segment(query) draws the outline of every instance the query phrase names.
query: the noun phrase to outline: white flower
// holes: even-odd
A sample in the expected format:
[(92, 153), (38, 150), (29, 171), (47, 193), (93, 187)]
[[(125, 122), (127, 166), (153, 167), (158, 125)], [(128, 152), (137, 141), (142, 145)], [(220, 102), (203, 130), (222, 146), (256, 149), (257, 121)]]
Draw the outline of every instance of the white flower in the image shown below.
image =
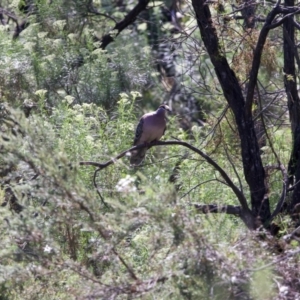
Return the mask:
[(76, 103), (73, 107), (74, 110), (76, 110), (80, 111), (82, 109), (81, 105), (77, 104)]
[(124, 192), (126, 193), (131, 192), (135, 192), (137, 190), (135, 185), (134, 184), (135, 178), (134, 178), (129, 175), (128, 175), (124, 178), (120, 179), (116, 186), (116, 190), (119, 192)]
[(42, 89), (38, 90), (35, 92), (35, 96), (36, 95), (42, 98), (43, 97), (46, 95), (47, 91), (48, 90)]
[(51, 246), (46, 245), (44, 248), (44, 252), (47, 253), (51, 253), (53, 249), (54, 248), (49, 247)]
[(94, 138), (92, 136), (88, 135), (85, 137), (85, 139), (88, 145), (92, 145), (94, 142)]
[(75, 98), (75, 97), (68, 95), (66, 96), (64, 97), (66, 98), (64, 98), (68, 104), (72, 104)]

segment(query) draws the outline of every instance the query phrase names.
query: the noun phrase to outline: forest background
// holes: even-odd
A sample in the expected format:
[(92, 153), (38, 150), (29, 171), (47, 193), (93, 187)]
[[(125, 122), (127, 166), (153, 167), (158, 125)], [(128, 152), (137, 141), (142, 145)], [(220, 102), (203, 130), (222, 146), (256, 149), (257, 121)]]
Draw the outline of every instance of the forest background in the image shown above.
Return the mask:
[[(168, 0), (164, 1), (134, 0), (0, 0), (0, 200), (1, 204), (0, 247), (0, 299), (206, 299), (300, 299), (299, 265), (300, 161), (299, 36), (300, 3), (294, 0), (276, 1), (241, 0), (237, 1)], [(154, 110), (164, 102), (172, 108), (164, 140), (151, 147), (143, 164), (137, 168), (130, 167), (127, 155), (117, 155), (131, 148), (138, 118), (145, 113)]]

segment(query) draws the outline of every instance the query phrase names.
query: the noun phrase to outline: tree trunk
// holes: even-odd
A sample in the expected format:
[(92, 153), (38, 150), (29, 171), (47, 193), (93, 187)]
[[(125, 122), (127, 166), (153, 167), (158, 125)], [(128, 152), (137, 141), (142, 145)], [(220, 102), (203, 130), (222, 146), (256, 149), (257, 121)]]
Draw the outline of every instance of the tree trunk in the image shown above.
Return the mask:
[[(293, 148), (289, 164), (290, 184), (296, 184), (293, 194), (292, 201), (290, 208), (292, 211), (296, 205), (300, 203), (300, 184), (297, 184), (300, 180), (300, 101), (297, 89), (297, 81), (295, 63), (295, 51), (297, 51), (295, 44), (295, 30), (293, 20), (294, 16), (290, 16), (283, 22), (283, 33), (284, 41), (283, 45), (284, 59), (284, 80), (287, 97), (293, 140)], [(294, 0), (285, 0), (285, 7), (292, 7), (295, 5)]]
[(253, 122), (252, 113), (246, 112), (245, 103), (241, 88), (235, 74), (229, 65), (226, 58), (220, 50), (218, 36), (213, 24), (209, 8), (205, 0), (192, 0), (192, 4), (194, 8), (202, 39), (208, 52), (224, 94), (227, 101), (234, 114), (241, 142), (241, 152), (245, 178), (249, 186), (251, 195), (252, 212), (255, 217), (260, 219), (262, 223), (266, 222), (270, 216), (269, 200), (267, 196), (265, 181), (265, 172), (262, 163), (258, 144)]

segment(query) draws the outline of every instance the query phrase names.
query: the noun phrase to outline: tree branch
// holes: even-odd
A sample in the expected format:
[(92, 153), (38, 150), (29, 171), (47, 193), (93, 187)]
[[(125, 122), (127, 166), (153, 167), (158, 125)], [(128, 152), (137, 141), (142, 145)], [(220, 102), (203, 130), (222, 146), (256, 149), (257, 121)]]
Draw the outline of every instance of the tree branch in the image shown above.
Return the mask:
[[(261, 114), (261, 120), (264, 131), (270, 147), (273, 154), (281, 171), (283, 179), (283, 184), (282, 191), (280, 199), (277, 204), (277, 205), (270, 218), (269, 222), (271, 222), (276, 215), (280, 212), (286, 198), (288, 184), (289, 180), (286, 168), (284, 166), (281, 162), (279, 157), (276, 152), (271, 139), (268, 133), (263, 114)], [(262, 100), (260, 95), (259, 88), (257, 88), (258, 100), (260, 111), (262, 111)]]
[(159, 146), (176, 145), (180, 145), (185, 147), (200, 155), (203, 158), (219, 172), (224, 180), (232, 190), (237, 197), (243, 209), (250, 212), (246, 199), (242, 192), (239, 189), (232, 181), (224, 170), (211, 158), (199, 149), (186, 142), (180, 141), (158, 141), (148, 145), (142, 144), (130, 148), (122, 152), (115, 157), (104, 163), (100, 163), (85, 161), (80, 162), (80, 165), (88, 165), (95, 166), (99, 168), (99, 170), (105, 168), (114, 163), (119, 159), (123, 157), (129, 152), (147, 147)]
[(114, 38), (118, 36), (122, 31), (134, 22), (139, 14), (144, 10), (145, 10), (150, 0), (139, 0), (138, 4), (125, 16), (125, 18), (116, 24), (112, 31), (118, 31), (115, 35), (111, 33), (109, 33), (103, 36), (100, 41), (101, 43), (100, 48), (104, 50), (108, 45), (109, 44), (114, 41)]
[(180, 200), (182, 199), (194, 190), (200, 186), (209, 182), (216, 181), (218, 180), (214, 179), (210, 179), (208, 180), (207, 180), (203, 182), (201, 182), (193, 187), (183, 195), (180, 199)]
[[(251, 115), (253, 99), (255, 87), (257, 82), (257, 78), (263, 50), (264, 45), (266, 41), (269, 31), (283, 24), (286, 19), (292, 15), (300, 13), (299, 7), (279, 7), (280, 2), (278, 2), (271, 12), (267, 16), (265, 23), (260, 33), (254, 53), (252, 61), (252, 65), (249, 79), (248, 88), (246, 99), (245, 110), (247, 115)], [(286, 15), (278, 21), (273, 24), (273, 21), (277, 15), (282, 13)]]
[(115, 19), (112, 17), (104, 13), (99, 12), (93, 5), (92, 1), (90, 1), (87, 7), (89, 13), (99, 16), (102, 16), (111, 20), (115, 23), (117, 23)]
[(265, 23), (260, 33), (254, 53), (252, 61), (252, 65), (249, 78), (248, 87), (245, 106), (245, 111), (247, 116), (251, 116), (252, 112), (252, 108), (254, 92), (257, 81), (258, 71), (260, 66), (261, 58), (263, 50), (270, 28), (270, 26), (272, 23), (277, 14), (281, 12), (278, 5), (276, 5), (273, 9), (268, 15), (266, 19)]
[(225, 55), (221, 48), (217, 32), (213, 22), (213, 18), (206, 0), (192, 0), (192, 4), (194, 8), (198, 25), (203, 42), (209, 55), (225, 97), (234, 115), (238, 130), (241, 143), (241, 154), (243, 163), (244, 175), (250, 189), (251, 197), (252, 212), (255, 217), (259, 216), (261, 221), (264, 222), (270, 218), (270, 212), (269, 203), (268, 199), (264, 199), (265, 193), (265, 174), (259, 150), (259, 147), (252, 117), (245, 113), (245, 99), (243, 95), (241, 87), (234, 72), (230, 67)]

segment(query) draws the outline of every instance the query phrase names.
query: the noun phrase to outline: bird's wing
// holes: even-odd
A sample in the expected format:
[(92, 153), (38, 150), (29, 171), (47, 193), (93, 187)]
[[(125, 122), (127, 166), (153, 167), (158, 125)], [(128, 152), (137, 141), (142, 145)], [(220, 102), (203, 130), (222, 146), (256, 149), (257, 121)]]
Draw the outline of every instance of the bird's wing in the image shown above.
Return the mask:
[(136, 129), (134, 141), (134, 145), (140, 144), (139, 143), (139, 142), (143, 132), (144, 123), (144, 119), (142, 118), (141, 118), (138, 124)]

